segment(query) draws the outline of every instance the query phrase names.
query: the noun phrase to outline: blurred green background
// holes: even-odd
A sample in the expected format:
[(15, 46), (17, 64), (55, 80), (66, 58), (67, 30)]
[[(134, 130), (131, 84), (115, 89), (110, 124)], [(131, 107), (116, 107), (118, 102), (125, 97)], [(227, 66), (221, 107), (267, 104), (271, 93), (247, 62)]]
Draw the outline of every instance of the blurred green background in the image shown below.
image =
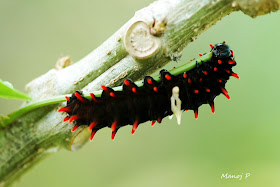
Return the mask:
[[(98, 132), (93, 142), (76, 152), (62, 150), (42, 162), (18, 181), (15, 186), (22, 187), (29, 186), (120, 186), (124, 187), (135, 186), (273, 186), (280, 186), (280, 151), (279, 147), (280, 137), (279, 93), (280, 61), (278, 57), (280, 38), (280, 12), (274, 13), (254, 19), (244, 15), (240, 11), (229, 15), (198, 37), (194, 43), (188, 45), (179, 63), (171, 62), (167, 68), (180, 65), (201, 53), (210, 51), (209, 44), (226, 41), (234, 51), (238, 66), (233, 69), (240, 75), (240, 81), (232, 77), (227, 86), (231, 98), (230, 102), (222, 95), (215, 100), (216, 114), (212, 114), (209, 106), (202, 106), (199, 111), (199, 119), (195, 120), (192, 112), (184, 113), (181, 126), (178, 126), (175, 119), (169, 120), (164, 118), (163, 123), (152, 128), (149, 123), (140, 126), (134, 136), (130, 134), (131, 126), (123, 128), (118, 132), (115, 141), (111, 141), (111, 129), (103, 129)], [(15, 87), (23, 91), (25, 85), (33, 79), (45, 73), (54, 66), (58, 58), (69, 54), (74, 62), (79, 60), (101, 44), (134, 15), (135, 11), (148, 5), (153, 0), (142, 0), (94, 1), (86, 0), (74, 1), (58, 0), (41, 1), (29, 0), (25, 1), (5, 0), (0, 0), (0, 78), (12, 82)], [(22, 102), (0, 99), (0, 113), (7, 114), (19, 107)], [(234, 179), (221, 179), (221, 175), (226, 174), (243, 175), (242, 180)], [(244, 179), (246, 173), (250, 173), (250, 177)]]

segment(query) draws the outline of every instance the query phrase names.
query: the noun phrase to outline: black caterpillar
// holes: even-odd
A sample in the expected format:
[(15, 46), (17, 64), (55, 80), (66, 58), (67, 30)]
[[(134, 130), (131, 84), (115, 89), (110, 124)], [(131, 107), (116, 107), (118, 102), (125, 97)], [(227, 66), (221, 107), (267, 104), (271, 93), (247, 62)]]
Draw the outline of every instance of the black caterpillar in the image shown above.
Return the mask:
[(212, 54), (211, 59), (200, 64), (197, 63), (196, 67), (188, 71), (175, 76), (164, 69), (160, 71), (160, 81), (156, 81), (151, 77), (147, 75), (144, 79), (144, 85), (139, 87), (129, 79), (124, 80), (123, 91), (114, 91), (111, 87), (101, 86), (103, 90), (101, 97), (97, 97), (91, 93), (90, 95), (92, 99), (88, 99), (82, 96), (82, 91), (77, 91), (70, 97), (66, 97), (67, 101), (67, 106), (59, 109), (58, 112), (65, 112), (69, 114), (64, 120), (70, 122), (75, 121), (75, 125), (71, 131), (75, 131), (80, 125), (88, 125), (89, 130), (92, 131), (90, 140), (92, 140), (96, 132), (103, 127), (110, 127), (112, 131), (112, 139), (114, 139), (115, 135), (119, 128), (128, 125), (133, 125), (132, 130), (132, 135), (140, 123), (151, 121), (153, 126), (156, 120), (160, 124), (163, 117), (174, 114), (177, 118), (179, 125), (181, 120), (181, 113), (186, 110), (193, 110), (196, 119), (198, 115), (198, 108), (203, 104), (209, 104), (214, 114), (214, 101), (215, 97), (222, 93), (229, 99), (230, 98), (226, 89), (225, 85), (230, 76), (239, 78), (237, 74), (232, 71), (232, 67), (236, 65), (236, 61), (234, 60), (233, 53), (229, 46), (223, 43), (219, 43), (214, 46), (210, 45)]

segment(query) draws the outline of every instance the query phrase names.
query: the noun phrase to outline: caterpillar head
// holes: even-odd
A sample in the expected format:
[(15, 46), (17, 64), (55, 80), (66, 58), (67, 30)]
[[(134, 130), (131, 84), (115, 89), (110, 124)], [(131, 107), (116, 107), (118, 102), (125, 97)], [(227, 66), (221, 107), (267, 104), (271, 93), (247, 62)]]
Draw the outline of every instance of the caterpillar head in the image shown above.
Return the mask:
[(231, 50), (229, 46), (223, 43), (219, 43), (215, 45), (212, 49), (213, 55), (217, 58), (227, 58), (231, 56)]

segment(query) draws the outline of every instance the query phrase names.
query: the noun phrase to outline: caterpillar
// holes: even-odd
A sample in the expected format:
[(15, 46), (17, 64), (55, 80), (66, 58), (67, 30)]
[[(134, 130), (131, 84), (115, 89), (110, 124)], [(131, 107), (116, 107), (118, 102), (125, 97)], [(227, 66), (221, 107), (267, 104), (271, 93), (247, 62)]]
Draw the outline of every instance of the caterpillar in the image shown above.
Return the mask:
[(82, 125), (87, 125), (91, 133), (90, 139), (91, 141), (98, 130), (104, 127), (109, 127), (112, 131), (111, 139), (114, 139), (117, 132), (121, 127), (128, 125), (132, 125), (132, 133), (133, 135), (139, 125), (147, 121), (152, 121), (152, 127), (156, 122), (161, 123), (163, 118), (174, 114), (177, 118), (178, 125), (180, 124), (182, 112), (188, 110), (193, 110), (196, 119), (198, 116), (198, 108), (203, 104), (209, 104), (213, 113), (215, 112), (214, 105), (214, 98), (222, 93), (226, 98), (230, 99), (228, 92), (224, 86), (231, 76), (238, 78), (240, 77), (232, 71), (232, 67), (236, 65), (236, 61), (234, 60), (233, 51), (224, 43), (219, 43), (214, 46), (210, 44), (212, 57), (206, 61), (197, 62), (194, 68), (188, 71), (185, 71), (177, 75), (174, 75), (164, 69), (160, 71), (160, 79), (156, 80), (150, 76), (144, 76), (143, 86), (138, 86), (129, 79), (125, 79), (121, 91), (116, 91), (109, 87), (102, 85), (102, 92), (101, 97), (97, 97), (92, 93), (90, 93), (90, 100), (83, 96), (82, 91), (77, 91), (70, 97), (66, 97), (67, 105), (59, 109), (58, 112), (65, 112), (68, 114), (63, 121), (75, 122), (72, 132)]

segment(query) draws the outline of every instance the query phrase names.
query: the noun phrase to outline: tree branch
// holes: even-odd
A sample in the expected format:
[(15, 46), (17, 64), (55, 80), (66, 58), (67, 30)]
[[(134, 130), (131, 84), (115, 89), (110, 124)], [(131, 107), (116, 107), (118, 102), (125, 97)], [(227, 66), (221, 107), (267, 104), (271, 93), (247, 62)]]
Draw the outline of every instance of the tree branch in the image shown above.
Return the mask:
[[(220, 19), (234, 11), (241, 10), (246, 14), (254, 17), (278, 10), (280, 5), (280, 0), (262, 0), (258, 1), (250, 0), (238, 0), (234, 1), (230, 0), (194, 0), (190, 2), (186, 0), (159, 0), (136, 12), (134, 17), (132, 18), (113, 35), (99, 47), (87, 56), (78, 62), (61, 70), (57, 70), (53, 69), (29, 83), (26, 87), (28, 93), (33, 98), (33, 102), (59, 95), (68, 94), (77, 90), (91, 91), (95, 90), (99, 90), (101, 84), (109, 86), (117, 86), (121, 84), (124, 78), (129, 78), (135, 80), (142, 78), (145, 74), (150, 74), (170, 61), (178, 59), (181, 56), (182, 50), (200, 34), (214, 24)], [(0, 131), (0, 186), (4, 186), (10, 184), (28, 169), (51, 153), (56, 151), (62, 147), (72, 150), (77, 150), (88, 141), (90, 133), (85, 129), (80, 128), (74, 133), (71, 132), (71, 126), (61, 123), (64, 116), (55, 111), (60, 107), (56, 104), (34, 110), (26, 114), (5, 128)], [(143, 31), (148, 35), (142, 36)], [(24, 106), (30, 103), (24, 103)]]

